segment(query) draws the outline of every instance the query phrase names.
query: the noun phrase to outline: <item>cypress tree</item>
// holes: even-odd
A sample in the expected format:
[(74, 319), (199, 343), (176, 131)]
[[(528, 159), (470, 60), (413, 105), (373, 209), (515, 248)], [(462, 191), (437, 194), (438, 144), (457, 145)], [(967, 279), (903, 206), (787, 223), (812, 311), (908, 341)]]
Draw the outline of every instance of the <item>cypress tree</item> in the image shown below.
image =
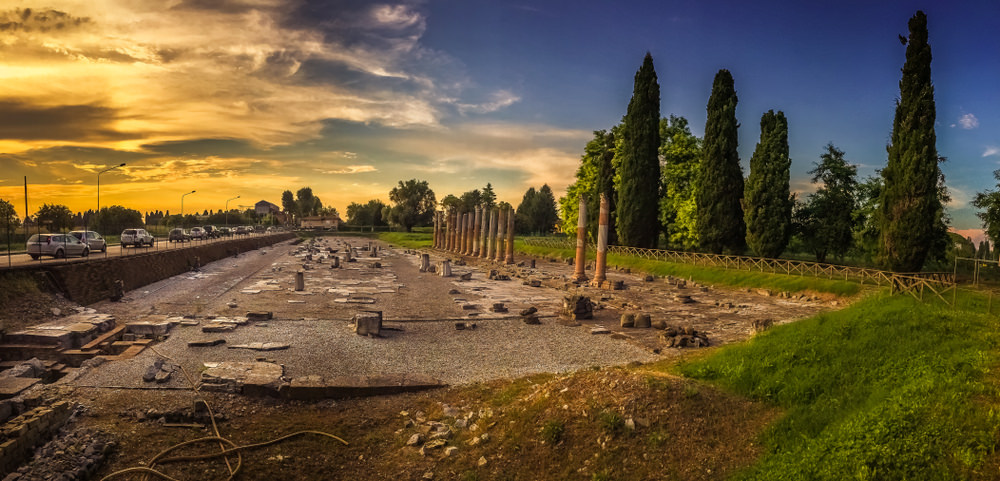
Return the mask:
[(739, 126), (735, 114), (737, 99), (733, 78), (728, 70), (722, 69), (716, 74), (711, 95), (708, 104), (703, 153), (704, 157), (699, 176), (696, 199), (697, 220), (696, 225), (699, 241), (703, 249), (715, 253), (728, 252), (738, 254), (744, 252), (746, 230), (741, 202), (744, 191), (744, 182), (737, 149), (738, 144), (737, 131)]
[(900, 85), (900, 97), (897, 103), (886, 168), (882, 170), (884, 185), (879, 204), (879, 261), (883, 267), (896, 271), (912, 272), (921, 270), (939, 231), (942, 209), (938, 186), (939, 172), (934, 123), (936, 115), (931, 76), (931, 49), (928, 43), (927, 20), (924, 12), (918, 11), (909, 21), (909, 37)]
[(620, 166), (617, 173), (617, 230), (620, 243), (629, 246), (653, 248), (657, 245), (659, 230), (659, 184), (660, 176), (658, 159), (660, 102), (659, 89), (651, 55), (647, 52), (642, 65), (635, 75), (634, 91), (624, 119)]
[(750, 161), (750, 171), (745, 188), (744, 199), (744, 216), (747, 230), (746, 241), (751, 251), (758, 256), (772, 258), (778, 257), (784, 250), (790, 238), (792, 203), (789, 190), (790, 164), (787, 121), (783, 113), (770, 110), (761, 117), (761, 136)]

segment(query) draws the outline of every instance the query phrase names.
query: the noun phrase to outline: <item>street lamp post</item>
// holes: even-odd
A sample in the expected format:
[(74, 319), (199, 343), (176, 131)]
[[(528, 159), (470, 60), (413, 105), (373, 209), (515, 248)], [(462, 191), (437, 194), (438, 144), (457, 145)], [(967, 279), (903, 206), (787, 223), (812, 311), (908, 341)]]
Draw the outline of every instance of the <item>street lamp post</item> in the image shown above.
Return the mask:
[(240, 194), (235, 197), (230, 199), (227, 199), (226, 203), (226, 207), (225, 218), (226, 226), (228, 229), (228, 203), (232, 200), (234, 200), (240, 198)]
[(118, 165), (108, 168), (98, 172), (97, 177), (97, 210), (95, 213), (95, 215), (99, 213), (100, 209), (100, 175), (106, 172), (117, 169), (126, 165), (124, 162)]
[(183, 228), (184, 216), (184, 197), (188, 195), (192, 194), (196, 192), (197, 191), (193, 190), (190, 192), (186, 193), (181, 196), (181, 224)]

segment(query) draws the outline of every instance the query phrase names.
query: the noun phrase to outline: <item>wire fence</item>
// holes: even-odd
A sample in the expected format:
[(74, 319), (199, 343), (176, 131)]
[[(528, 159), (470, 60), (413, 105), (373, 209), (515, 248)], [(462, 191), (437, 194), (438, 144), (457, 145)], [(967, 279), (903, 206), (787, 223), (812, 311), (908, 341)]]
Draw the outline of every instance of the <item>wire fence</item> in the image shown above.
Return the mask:
[[(858, 281), (862, 284), (868, 283), (880, 286), (889, 286), (894, 293), (907, 293), (922, 301), (925, 296), (933, 296), (950, 305), (954, 304), (954, 295), (949, 300), (944, 295), (956, 289), (955, 273), (943, 272), (931, 272), (899, 273), (868, 268), (795, 260), (691, 252), (609, 245), (607, 253), (646, 259), (729, 269)], [(575, 239), (523, 238), (525, 245), (563, 249), (575, 249)], [(588, 243), (587, 250), (597, 250), (595, 245)]]

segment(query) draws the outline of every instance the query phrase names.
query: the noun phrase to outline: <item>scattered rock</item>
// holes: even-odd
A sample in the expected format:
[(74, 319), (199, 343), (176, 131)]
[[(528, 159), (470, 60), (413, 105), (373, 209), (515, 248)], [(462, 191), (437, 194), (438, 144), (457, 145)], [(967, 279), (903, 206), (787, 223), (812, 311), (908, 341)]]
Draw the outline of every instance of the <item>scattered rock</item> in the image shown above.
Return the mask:
[(623, 313), (620, 319), (620, 323), (621, 327), (626, 328), (630, 328), (634, 327), (635, 323), (635, 315), (632, 313)]
[(635, 317), (634, 324), (634, 328), (647, 328), (651, 327), (651, 320), (649, 314), (640, 314)]
[(538, 312), (538, 309), (533, 306), (523, 310), (520, 312), (520, 316), (529, 316)]
[(574, 320), (592, 319), (595, 306), (588, 296), (574, 295), (569, 297), (564, 298), (563, 302), (564, 314)]
[(225, 343), (225, 339), (217, 338), (215, 339), (205, 339), (192, 341), (188, 342), (188, 347), (209, 347), (214, 346)]
[(411, 446), (415, 446), (424, 444), (424, 435), (420, 433), (415, 433), (410, 437), (406, 443), (406, 445)]

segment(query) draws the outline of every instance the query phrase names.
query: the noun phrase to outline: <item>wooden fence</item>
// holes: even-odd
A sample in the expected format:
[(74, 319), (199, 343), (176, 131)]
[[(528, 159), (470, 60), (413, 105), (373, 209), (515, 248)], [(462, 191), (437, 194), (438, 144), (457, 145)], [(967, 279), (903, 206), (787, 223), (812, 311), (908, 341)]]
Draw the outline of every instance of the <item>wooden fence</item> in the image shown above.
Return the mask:
[[(607, 253), (646, 259), (739, 270), (766, 272), (833, 279), (856, 280), (862, 284), (869, 283), (881, 286), (889, 286), (894, 293), (906, 292), (923, 301), (925, 294), (929, 296), (934, 295), (951, 306), (952, 300), (946, 299), (944, 294), (957, 288), (954, 273), (937, 272), (899, 273), (868, 268), (795, 260), (762, 258), (745, 256), (713, 254), (609, 245)], [(524, 238), (523, 242), (528, 245), (566, 249), (575, 249), (575, 240), (542, 238)], [(595, 246), (588, 243), (588, 250), (594, 250)]]

